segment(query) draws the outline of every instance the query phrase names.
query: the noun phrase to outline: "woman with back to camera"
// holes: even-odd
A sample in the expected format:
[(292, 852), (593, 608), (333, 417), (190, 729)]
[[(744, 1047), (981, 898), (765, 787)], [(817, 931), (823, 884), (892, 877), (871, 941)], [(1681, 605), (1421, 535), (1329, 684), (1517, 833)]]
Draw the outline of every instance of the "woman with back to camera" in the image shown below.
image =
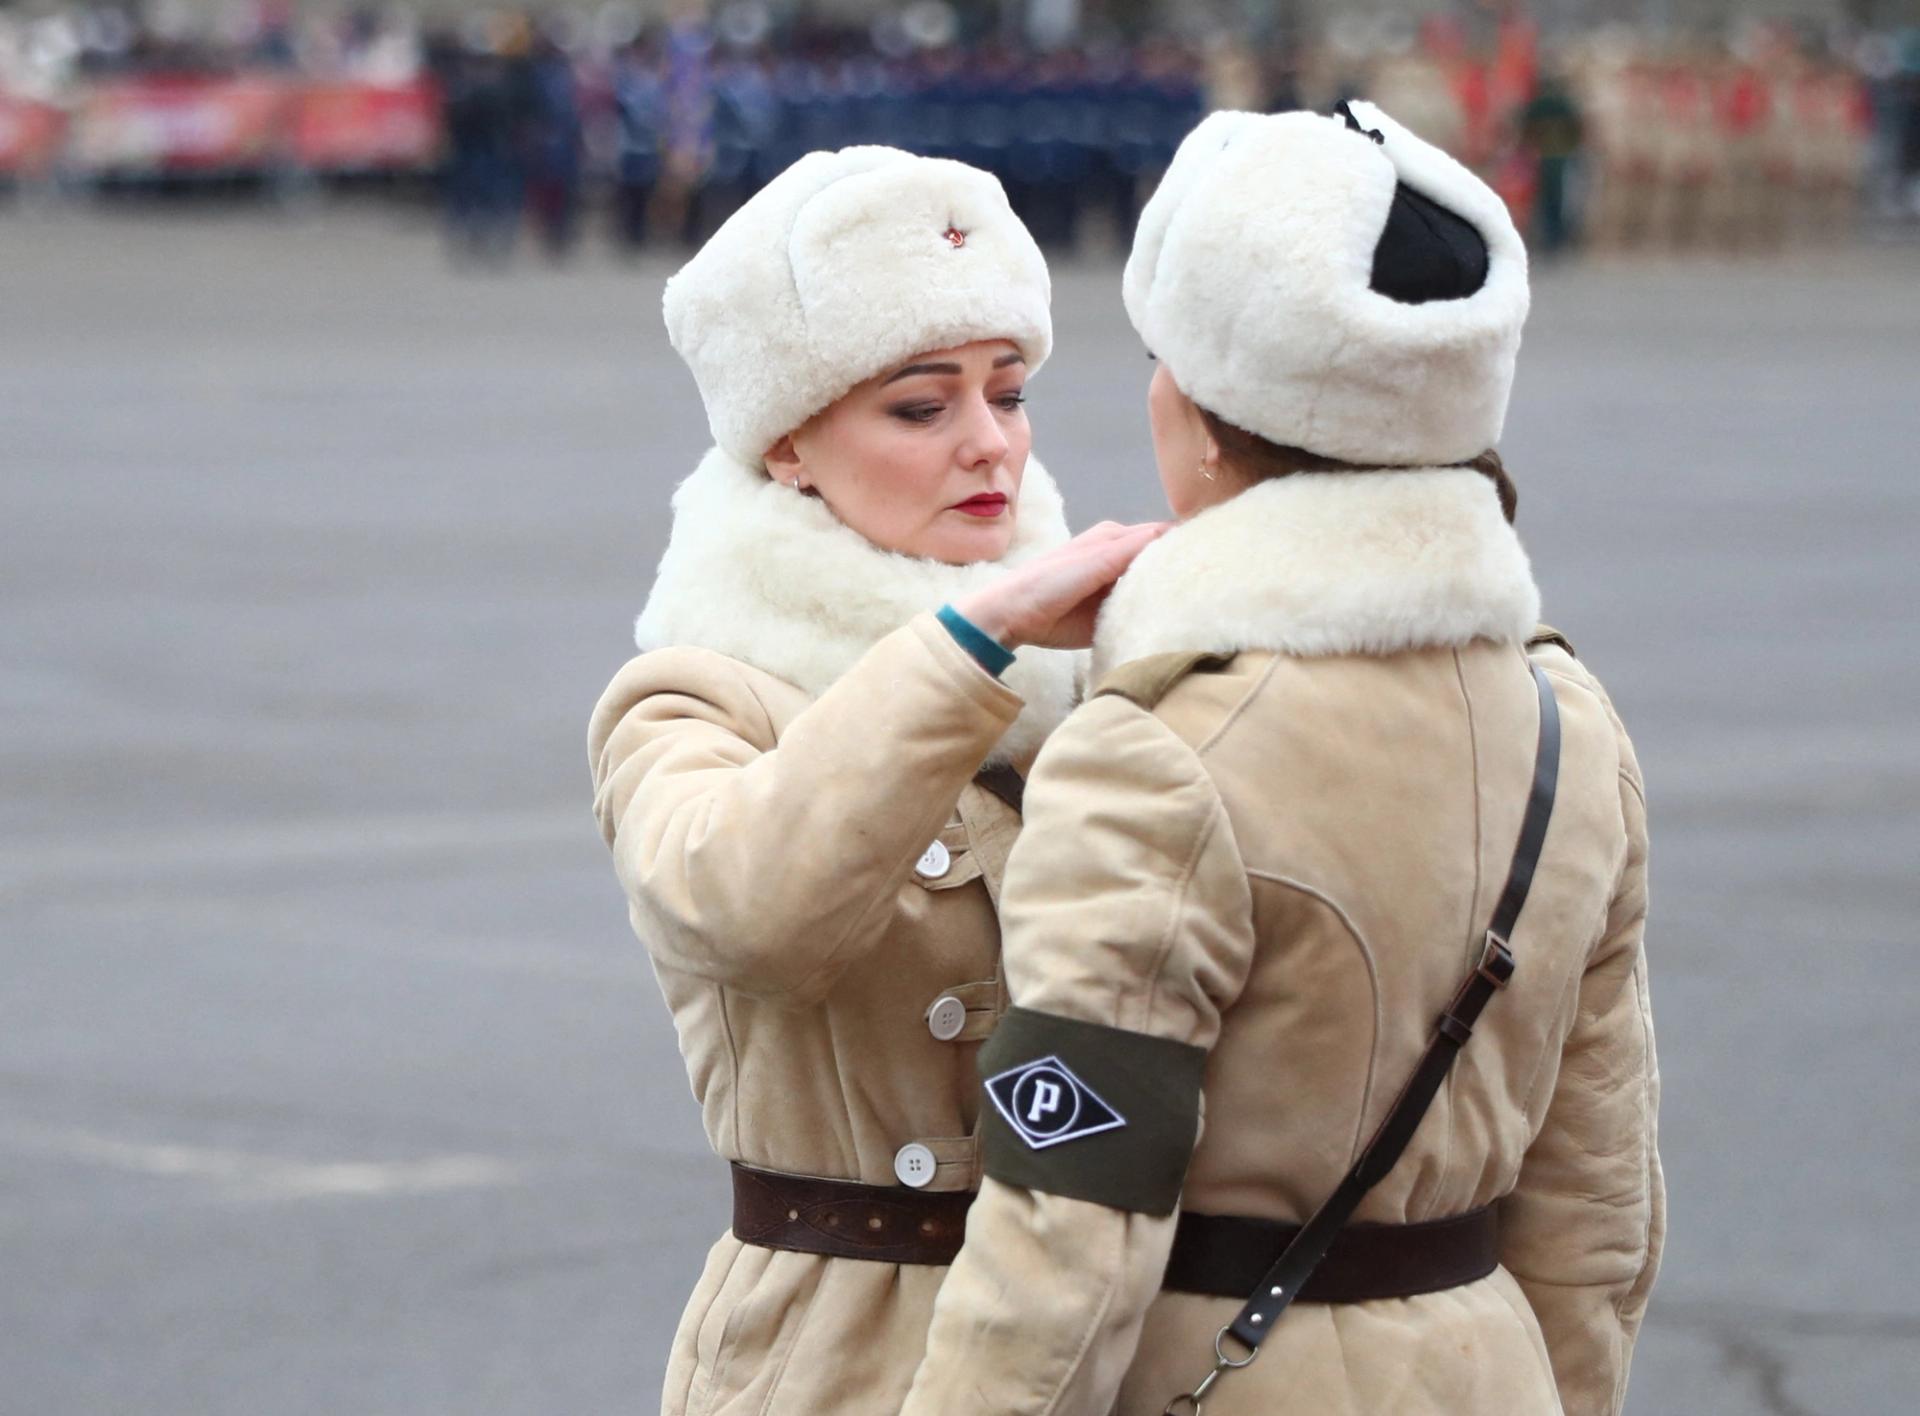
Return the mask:
[(903, 1397), (977, 1177), (977, 1046), (1004, 1007), (996, 904), (1005, 857), (1019, 826), (1020, 772), (1074, 700), (1080, 656), (1099, 596), (1159, 527), (1102, 526), (1069, 541), (1058, 492), (1030, 453), (1022, 387), (1051, 349), (1045, 261), (990, 176), (960, 164), (859, 147), (804, 157), (746, 204), (668, 284), (663, 303), (671, 341), (695, 373), (717, 445), (676, 492), (670, 542), (636, 631), (642, 653), (619, 672), (595, 709), (588, 734), (597, 816), (674, 1018), (711, 1145), (733, 1164), (733, 1230), (714, 1245), (673, 1344), (661, 1407), (665, 1413), (893, 1413)]
[(1094, 648), (1095, 697), (1055, 732), (1035, 767), (1002, 902), (1012, 1006), (980, 1058), (990, 1098), (981, 1189), (905, 1411), (1208, 1415), (1589, 1416), (1617, 1412), (1665, 1232), (1655, 1133), (1658, 1087), (1643, 951), (1647, 854), (1642, 782), (1631, 745), (1601, 686), (1555, 633), (1535, 629), (1539, 595), (1511, 524), (1515, 498), (1496, 454), (1528, 297), (1525, 252), (1503, 205), (1476, 177), (1369, 105), (1334, 116), (1217, 114), (1189, 135), (1144, 214), (1124, 280), (1128, 314), (1159, 360), (1147, 399), (1159, 474), (1179, 524), (1141, 554), (1102, 608)]

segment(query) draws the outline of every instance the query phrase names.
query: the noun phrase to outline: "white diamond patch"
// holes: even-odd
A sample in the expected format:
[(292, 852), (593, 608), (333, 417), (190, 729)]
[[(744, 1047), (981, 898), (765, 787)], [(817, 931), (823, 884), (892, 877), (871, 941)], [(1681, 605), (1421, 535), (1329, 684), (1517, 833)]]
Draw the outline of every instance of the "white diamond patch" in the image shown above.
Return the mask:
[(1043, 1149), (1126, 1126), (1126, 1120), (1054, 1055), (1013, 1067), (987, 1080), (986, 1089), (993, 1106), (1031, 1149)]

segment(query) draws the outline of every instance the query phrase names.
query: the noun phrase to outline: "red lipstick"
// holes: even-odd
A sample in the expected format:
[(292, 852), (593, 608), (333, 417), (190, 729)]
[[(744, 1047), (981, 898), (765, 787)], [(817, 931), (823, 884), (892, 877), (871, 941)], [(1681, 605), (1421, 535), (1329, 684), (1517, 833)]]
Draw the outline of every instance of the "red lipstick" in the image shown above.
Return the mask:
[(950, 508), (972, 516), (983, 518), (992, 518), (1001, 515), (1006, 509), (1008, 502), (1007, 495), (1000, 493), (983, 493), (970, 498)]

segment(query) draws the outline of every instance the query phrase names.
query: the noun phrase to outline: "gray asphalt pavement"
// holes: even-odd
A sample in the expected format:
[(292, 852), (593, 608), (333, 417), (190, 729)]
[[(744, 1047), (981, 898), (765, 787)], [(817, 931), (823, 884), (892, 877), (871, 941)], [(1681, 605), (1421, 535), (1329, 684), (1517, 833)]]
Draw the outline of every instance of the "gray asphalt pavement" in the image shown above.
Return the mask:
[[(666, 528), (666, 495), (705, 444), (694, 386), (667, 349), (656, 312), (664, 264), (455, 273), (425, 230), (383, 214), (84, 216), (0, 211), (0, 1412), (7, 1416), (563, 1416), (652, 1410), (673, 1318), (725, 1213), (724, 1169), (707, 1155), (668, 1021), (589, 816), (583, 724), (628, 639)], [(1673, 1235), (1628, 1400), (1635, 1416), (1905, 1416), (1920, 1389), (1919, 1130), (1912, 1021), (1920, 1014), (1920, 760), (1914, 715), (1920, 518), (1920, 255), (1887, 251), (1763, 266), (1599, 266), (1542, 272), (1506, 447), (1551, 618), (1610, 685), (1642, 752), (1654, 826), (1653, 962)], [(1058, 270), (1059, 353), (1030, 389), (1038, 442), (1079, 523), (1158, 514), (1141, 401), (1149, 368), (1119, 309), (1117, 267), (1097, 262)]]

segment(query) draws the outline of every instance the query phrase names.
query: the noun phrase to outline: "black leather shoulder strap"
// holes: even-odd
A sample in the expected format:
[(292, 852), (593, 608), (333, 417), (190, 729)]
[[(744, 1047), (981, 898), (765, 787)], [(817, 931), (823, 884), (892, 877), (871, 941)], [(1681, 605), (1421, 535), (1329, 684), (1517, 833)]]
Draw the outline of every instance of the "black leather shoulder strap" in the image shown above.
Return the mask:
[(1437, 1023), (1434, 1035), (1415, 1071), (1350, 1172), (1302, 1228), (1262, 1280), (1254, 1294), (1220, 1336), (1231, 1335), (1249, 1350), (1244, 1361), (1221, 1360), (1226, 1368), (1245, 1364), (1307, 1281), (1364, 1196), (1397, 1163), (1486, 1003), (1510, 978), (1516, 966), (1509, 939), (1526, 900), (1549, 825), (1557, 786), (1560, 747), (1559, 713), (1549, 678), (1539, 666), (1532, 666), (1540, 707), (1539, 741), (1531, 790), (1509, 875), (1486, 935), (1482, 956)]
[(1558, 710), (1550, 679), (1542, 668), (1533, 664), (1532, 669), (1540, 704), (1540, 731), (1529, 798), (1508, 878), (1489, 925), (1489, 936), (1504, 946), (1508, 943), (1526, 901), (1551, 818), (1556, 793), (1560, 753), (1560, 731)]

